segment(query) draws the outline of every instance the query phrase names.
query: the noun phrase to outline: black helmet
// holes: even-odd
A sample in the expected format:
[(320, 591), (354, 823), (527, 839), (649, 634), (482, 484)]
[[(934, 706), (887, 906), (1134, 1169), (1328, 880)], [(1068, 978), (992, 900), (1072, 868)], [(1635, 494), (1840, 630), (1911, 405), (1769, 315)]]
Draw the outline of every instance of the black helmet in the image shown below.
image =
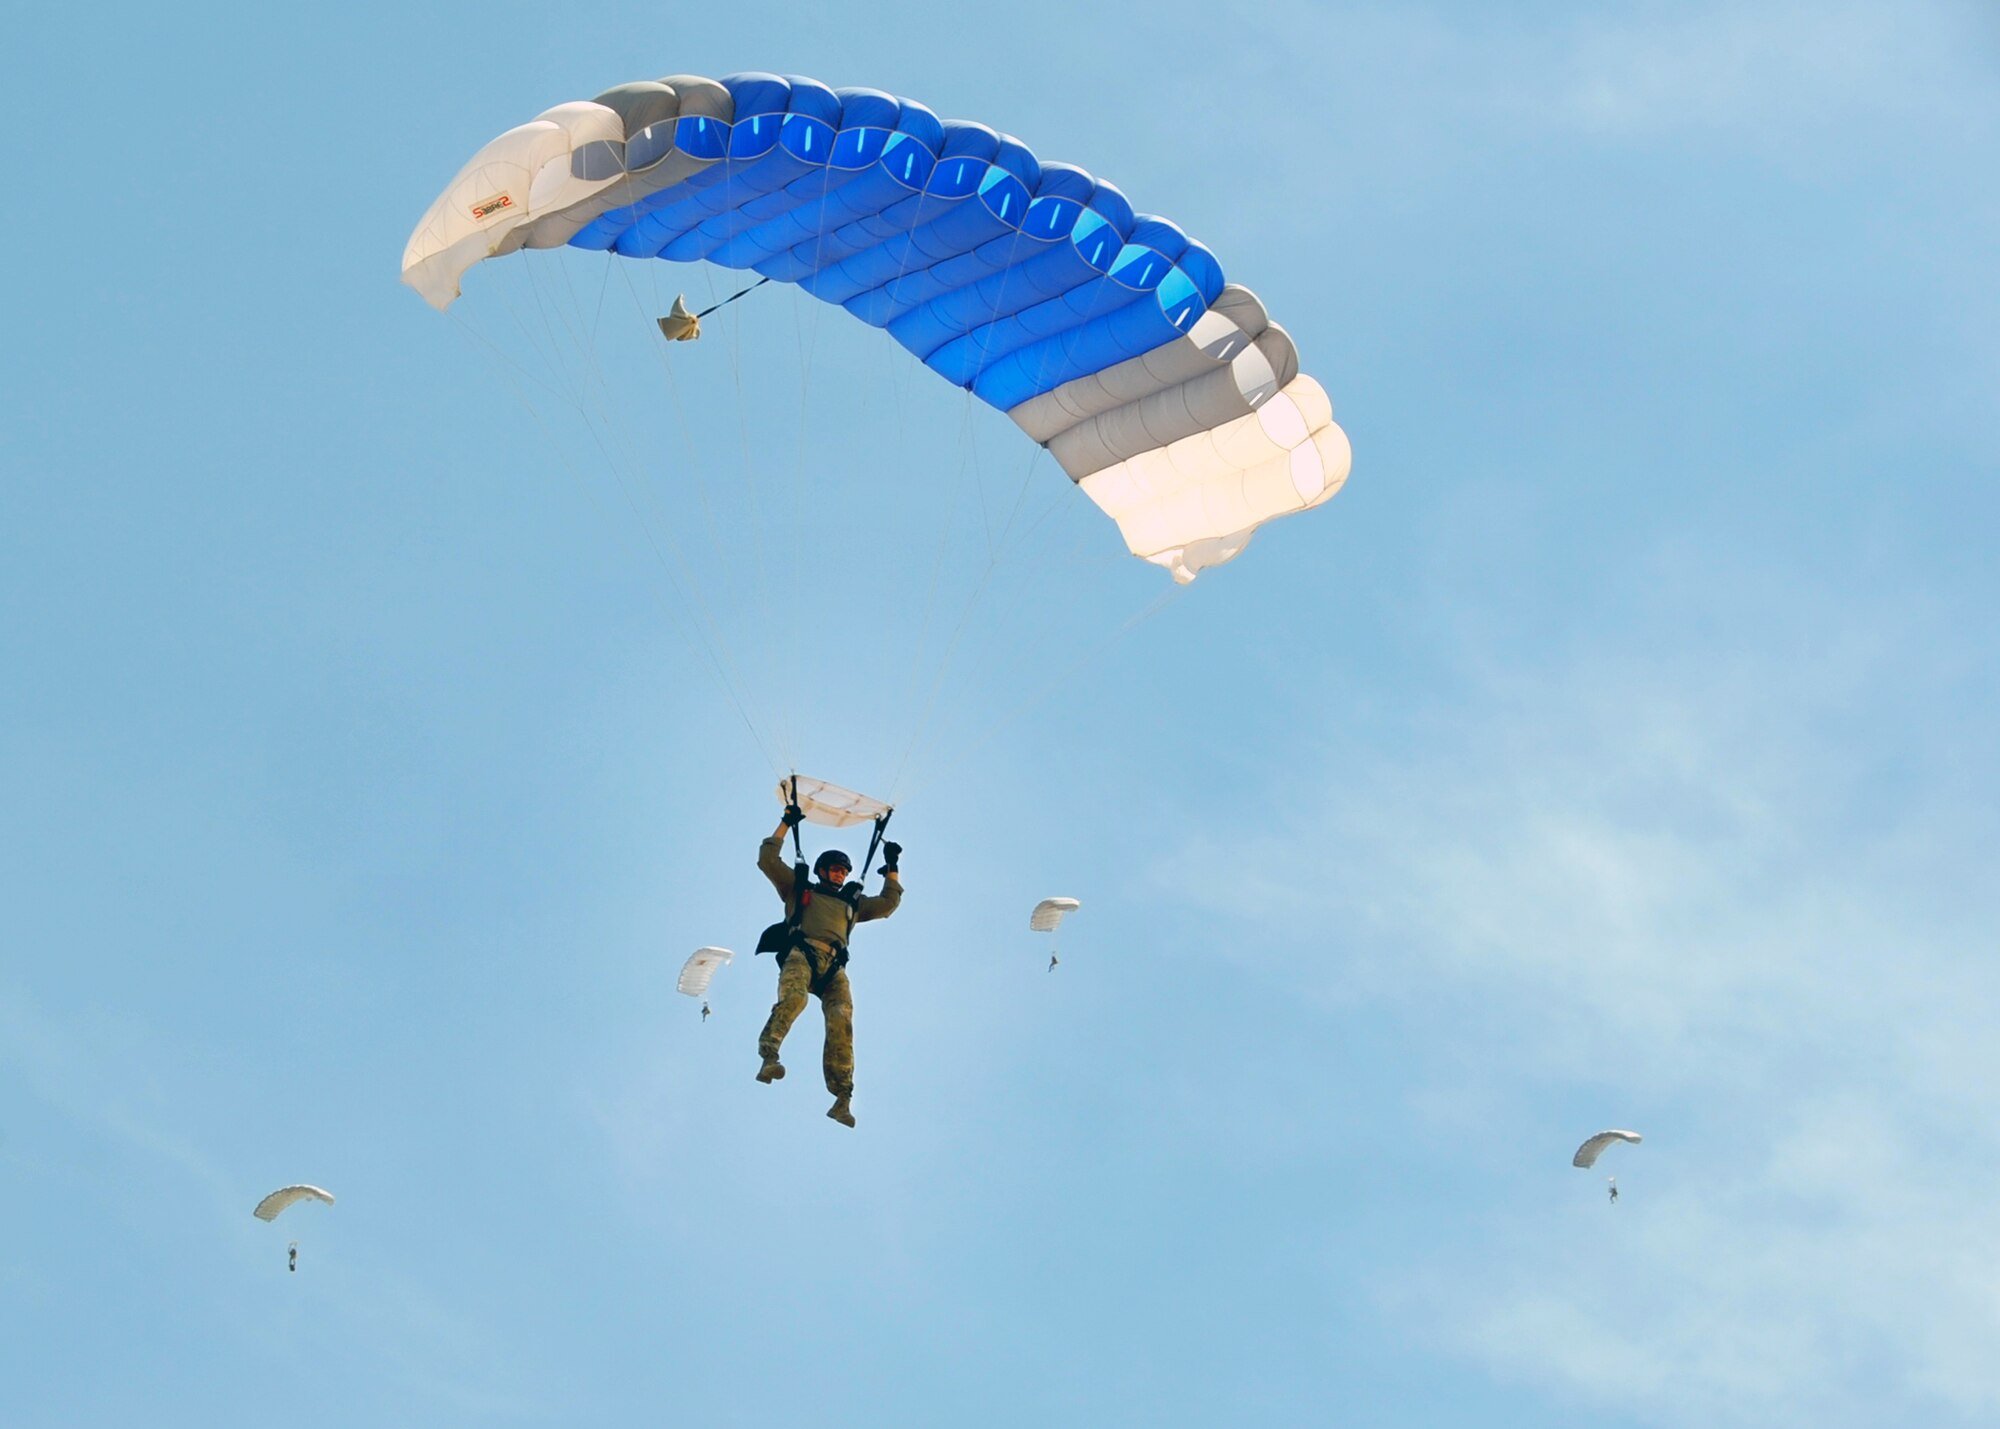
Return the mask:
[(852, 861), (846, 853), (835, 849), (828, 849), (819, 855), (814, 864), (813, 869), (815, 876), (824, 876), (829, 868), (838, 866), (851, 873), (853, 866)]

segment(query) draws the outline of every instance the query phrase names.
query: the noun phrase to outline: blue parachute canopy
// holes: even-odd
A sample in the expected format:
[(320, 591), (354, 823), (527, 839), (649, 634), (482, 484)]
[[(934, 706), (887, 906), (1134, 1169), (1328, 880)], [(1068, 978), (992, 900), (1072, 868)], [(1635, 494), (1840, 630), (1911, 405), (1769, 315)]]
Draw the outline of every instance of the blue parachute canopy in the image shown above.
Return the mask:
[[(1137, 212), (1121, 191), (1075, 165), (1042, 160), (1023, 142), (979, 123), (941, 119), (924, 105), (868, 88), (835, 89), (803, 77), (748, 72), (715, 80), (683, 75), (619, 86), (591, 100), (560, 105), (489, 143), (461, 171), (421, 221), (404, 254), (403, 278), (440, 309), (456, 298), (463, 273), (487, 256), (566, 245), (640, 259), (710, 263), (793, 284), (889, 334), (934, 372), (1010, 415), (1117, 521), (1131, 549), (1185, 579), (1240, 552), (1259, 523), (1324, 502), (1345, 480), (1351, 455), (1322, 389), (1300, 372), (1293, 342), (1249, 290), (1227, 283), (1219, 259), (1170, 220)], [(667, 335), (698, 336), (677, 316)]]

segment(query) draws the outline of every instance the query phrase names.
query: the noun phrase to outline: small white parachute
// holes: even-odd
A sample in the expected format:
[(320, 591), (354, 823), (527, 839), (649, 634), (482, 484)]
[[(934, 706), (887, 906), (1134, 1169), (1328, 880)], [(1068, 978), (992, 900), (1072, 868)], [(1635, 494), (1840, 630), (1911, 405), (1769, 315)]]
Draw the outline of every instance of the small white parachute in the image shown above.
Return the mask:
[(776, 789), (781, 804), (791, 804), (796, 789), (797, 802), (809, 822), (837, 828), (876, 822), (891, 813), (890, 805), (821, 780), (799, 777), (781, 779)]
[(715, 971), (733, 961), (733, 951), (718, 947), (703, 947), (696, 950), (682, 966), (676, 988), (682, 994), (697, 998), (705, 996)]
[(253, 1213), (256, 1217), (267, 1222), (274, 1221), (279, 1214), (301, 1200), (316, 1200), (330, 1205), (335, 1202), (334, 1194), (313, 1185), (298, 1184), (285, 1187), (270, 1193), (257, 1204)]
[(1050, 934), (1050, 958), (1048, 971), (1053, 972), (1060, 961), (1056, 951), (1058, 941), (1057, 932), (1064, 917), (1080, 908), (1080, 901), (1074, 898), (1057, 897), (1045, 899), (1038, 903), (1030, 914), (1029, 929), (1035, 932), (1046, 932)]
[(1617, 1142), (1639, 1144), (1642, 1140), (1641, 1134), (1628, 1130), (1606, 1130), (1591, 1136), (1576, 1151), (1572, 1163), (1574, 1167), (1584, 1169), (1592, 1168), (1605, 1149)]
[(1029, 926), (1031, 931), (1055, 933), (1064, 917), (1080, 908), (1080, 901), (1074, 898), (1056, 897), (1044, 899), (1037, 904), (1031, 913)]

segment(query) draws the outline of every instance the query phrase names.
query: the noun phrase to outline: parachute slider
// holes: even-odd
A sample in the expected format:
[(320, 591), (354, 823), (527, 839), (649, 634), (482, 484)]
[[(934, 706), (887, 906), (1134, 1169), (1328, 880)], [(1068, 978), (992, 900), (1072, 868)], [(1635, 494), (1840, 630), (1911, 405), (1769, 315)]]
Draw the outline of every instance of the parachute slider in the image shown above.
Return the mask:
[(838, 828), (885, 820), (892, 808), (887, 804), (821, 780), (793, 776), (781, 780), (777, 787), (778, 798), (783, 805), (797, 802), (808, 822)]

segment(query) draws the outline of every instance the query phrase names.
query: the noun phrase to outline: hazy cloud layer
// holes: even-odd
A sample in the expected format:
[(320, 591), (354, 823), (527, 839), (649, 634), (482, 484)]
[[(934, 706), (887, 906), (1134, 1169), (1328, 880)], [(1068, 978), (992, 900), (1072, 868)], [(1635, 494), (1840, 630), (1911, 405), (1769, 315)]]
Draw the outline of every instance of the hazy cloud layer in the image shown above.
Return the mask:
[(1794, 644), (1781, 615), (1738, 665), (1676, 642), (1669, 631), (1532, 669), (1480, 676), (1459, 710), (1436, 718), (1406, 758), (1340, 766), (1314, 793), (1338, 832), (1244, 836), (1190, 849), (1163, 873), (1172, 886), (1236, 890), (1229, 916), (1284, 924), (1332, 892), (1346, 949), (1333, 984), (1312, 988), (1336, 1016), (1362, 1006), (1407, 1022), (1422, 1092), (1414, 1108), (1443, 1139), (1458, 1134), (1461, 1096), (1487, 1117), (1533, 1123), (1538, 1103), (1628, 1106), (1665, 1120), (1645, 1147), (1599, 1167), (1640, 1179), (1612, 1217), (1578, 1217), (1576, 1187), (1523, 1176), (1522, 1158), (1562, 1166), (1568, 1145), (1489, 1145), (1497, 1205), (1478, 1260), (1419, 1266), (1387, 1299), (1505, 1377), (1670, 1424), (1764, 1423), (1809, 1412), (1816, 1423), (1881, 1423), (1884, 1415), (1991, 1414), (2000, 1403), (2000, 1371), (1985, 1350), (2000, 1329), (2000, 1215), (1987, 1192), (1996, 1146), (1987, 1104), (2000, 1064), (1988, 1037), (2000, 1011), (2000, 976), (1990, 964), (1991, 901), (1979, 878), (1991, 837), (1991, 760), (1967, 766), (1944, 731), (1917, 725), (1887, 747), (1849, 741), (1848, 717), (1922, 707), (1973, 653), (1945, 629), (1855, 606), (1845, 629), (1817, 647)]

